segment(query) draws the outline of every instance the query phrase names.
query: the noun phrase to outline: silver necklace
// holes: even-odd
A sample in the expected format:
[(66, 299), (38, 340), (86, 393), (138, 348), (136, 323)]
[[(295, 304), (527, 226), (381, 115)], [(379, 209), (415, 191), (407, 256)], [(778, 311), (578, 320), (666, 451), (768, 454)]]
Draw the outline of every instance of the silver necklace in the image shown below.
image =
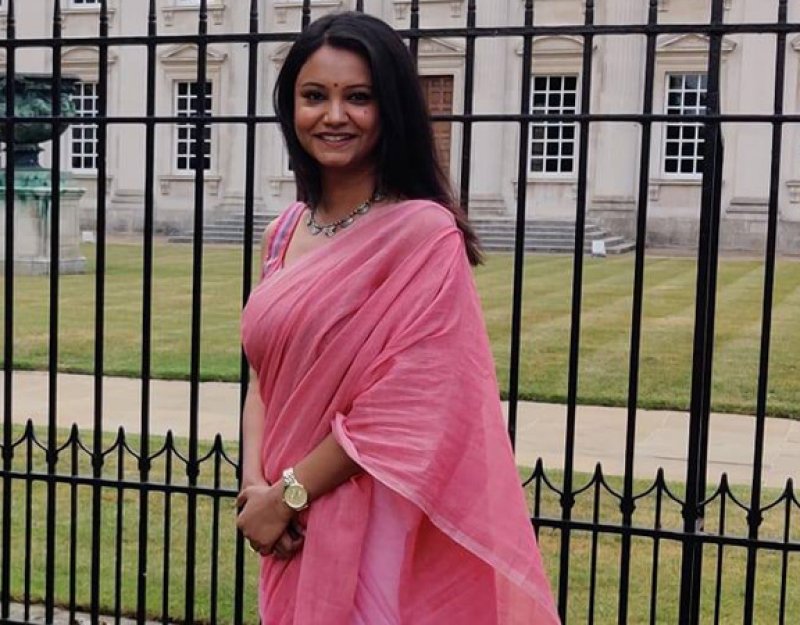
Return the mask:
[(373, 203), (381, 200), (383, 196), (376, 191), (371, 197), (354, 208), (349, 214), (342, 218), (329, 224), (323, 225), (317, 223), (315, 219), (317, 207), (309, 207), (309, 215), (306, 224), (312, 236), (316, 236), (322, 233), (328, 237), (332, 237), (339, 231), (348, 227), (354, 222), (356, 218), (367, 213), (371, 207)]

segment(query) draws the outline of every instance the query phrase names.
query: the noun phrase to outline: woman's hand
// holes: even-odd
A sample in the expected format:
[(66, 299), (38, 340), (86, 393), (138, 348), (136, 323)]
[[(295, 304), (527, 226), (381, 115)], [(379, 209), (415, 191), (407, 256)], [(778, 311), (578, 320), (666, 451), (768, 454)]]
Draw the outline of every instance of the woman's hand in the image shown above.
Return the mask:
[(292, 522), (296, 513), (283, 502), (283, 483), (270, 486), (264, 482), (243, 488), (237, 497), (236, 504), (242, 509), (237, 519), (237, 526), (253, 547), (262, 555), (274, 555), (279, 558), (289, 558), (298, 550), (304, 538)]

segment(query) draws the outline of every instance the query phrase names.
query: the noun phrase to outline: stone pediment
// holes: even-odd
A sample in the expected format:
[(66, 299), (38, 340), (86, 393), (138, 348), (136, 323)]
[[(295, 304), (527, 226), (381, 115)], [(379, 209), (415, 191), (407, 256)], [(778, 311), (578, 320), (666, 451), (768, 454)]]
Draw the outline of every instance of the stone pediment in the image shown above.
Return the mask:
[[(690, 34), (670, 35), (660, 37), (657, 44), (657, 54), (662, 55), (707, 55), (710, 41), (708, 36), (691, 33)], [(723, 37), (722, 44), (722, 51), (725, 55), (731, 52), (736, 48), (737, 43), (729, 37)]]
[[(62, 54), (62, 65), (77, 68), (95, 69), (99, 68), (100, 60), (100, 55), (97, 48), (88, 46), (79, 46), (75, 47), (65, 48)], [(117, 61), (118, 55), (115, 51), (109, 51), (108, 58), (108, 63), (113, 64)]]
[(270, 54), (270, 60), (277, 65), (280, 66), (283, 62), (292, 46), (292, 42), (284, 42), (277, 46)]
[[(533, 54), (540, 57), (544, 56), (559, 57), (578, 57), (583, 54), (584, 46), (584, 41), (582, 37), (567, 35), (546, 35), (533, 38), (532, 47)], [(524, 46), (520, 45), (516, 49), (517, 55), (522, 56)], [(593, 50), (597, 48), (597, 41), (593, 45)]]
[(438, 38), (425, 38), (419, 40), (418, 52), (420, 56), (433, 57), (464, 57), (464, 48), (456, 44), (446, 40)]
[[(463, 47), (447, 40), (436, 38), (420, 38), (419, 43), (418, 52), (420, 57), (434, 57), (432, 58), (453, 57), (462, 58), (465, 53)], [(270, 60), (278, 66), (282, 64), (292, 44), (292, 42), (283, 43), (276, 47), (270, 55)]]
[(582, 37), (563, 35), (551, 36), (534, 37), (532, 45), (533, 53), (537, 55), (579, 55), (583, 53), (584, 45), (584, 41)]
[[(195, 45), (189, 44), (180, 44), (170, 48), (160, 55), (160, 62), (165, 65), (180, 66), (195, 65), (197, 61), (197, 49)], [(218, 66), (225, 62), (227, 54), (209, 45), (206, 52), (207, 63), (209, 67), (213, 67)]]

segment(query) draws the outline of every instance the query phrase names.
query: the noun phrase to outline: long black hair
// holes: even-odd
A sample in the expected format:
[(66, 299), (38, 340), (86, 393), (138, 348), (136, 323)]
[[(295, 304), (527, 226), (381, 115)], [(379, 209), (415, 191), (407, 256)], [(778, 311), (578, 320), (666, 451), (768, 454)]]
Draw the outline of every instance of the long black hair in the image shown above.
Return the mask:
[(382, 193), (410, 199), (427, 198), (440, 203), (454, 214), (459, 229), (463, 232), (468, 258), (473, 265), (481, 263), (482, 257), (477, 237), (455, 199), (449, 179), (437, 160), (432, 129), (419, 79), (411, 55), (402, 40), (392, 28), (377, 18), (359, 12), (341, 12), (329, 14), (311, 23), (291, 47), (278, 76), (273, 95), (274, 106), (289, 152), (300, 199), (310, 204), (317, 204), (321, 197), (321, 177), (318, 164), (301, 146), (294, 128), (294, 95), (297, 76), (309, 57), (324, 45), (356, 53), (368, 63), (372, 78), (372, 90), (378, 104), (381, 132), (376, 152), (378, 187)]

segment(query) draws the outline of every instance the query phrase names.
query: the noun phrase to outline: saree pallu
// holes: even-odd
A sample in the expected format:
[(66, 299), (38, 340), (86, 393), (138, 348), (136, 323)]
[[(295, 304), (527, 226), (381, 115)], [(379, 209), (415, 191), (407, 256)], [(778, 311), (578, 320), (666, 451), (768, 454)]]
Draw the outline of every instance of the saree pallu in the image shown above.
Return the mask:
[(430, 201), (415, 200), (377, 207), (321, 247), (269, 273), (253, 291), (242, 315), (242, 339), (248, 359), (256, 374), (265, 409), (262, 463), (267, 481), (278, 481), (284, 468), (295, 465), (331, 432), (345, 451), (365, 471), (317, 500), (301, 516), (307, 535), (301, 552), (288, 562), (262, 558), (259, 606), (263, 625), (351, 625), (362, 559), (372, 557), (361, 550), (377, 548), (369, 536), (374, 489), (384, 488), (420, 512), (418, 522), (406, 536), (397, 574), (399, 616), (402, 625), (550, 625), (559, 622), (537, 547), (503, 419), (492, 356), (462, 236), (448, 210)]

